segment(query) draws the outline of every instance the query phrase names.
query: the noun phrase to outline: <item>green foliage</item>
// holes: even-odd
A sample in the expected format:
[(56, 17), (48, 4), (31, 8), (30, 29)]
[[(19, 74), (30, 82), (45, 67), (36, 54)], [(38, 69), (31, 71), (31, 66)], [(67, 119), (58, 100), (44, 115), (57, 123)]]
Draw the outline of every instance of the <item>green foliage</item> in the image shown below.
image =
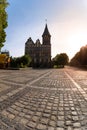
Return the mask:
[(21, 63), (23, 63), (23, 65), (28, 66), (30, 64), (31, 60), (32, 59), (28, 56), (30, 55), (25, 55), (21, 57)]
[(53, 68), (58, 68), (58, 66), (56, 65), (54, 65)]
[(0, 51), (1, 49), (4, 45), (3, 43), (5, 42), (6, 34), (5, 29), (8, 25), (7, 20), (7, 14), (5, 8), (6, 10), (7, 4), (8, 6), (7, 0), (0, 0)]
[(18, 68), (24, 68), (29, 66), (31, 62), (31, 59), (29, 55), (23, 55), (25, 56), (15, 58), (11, 58), (11, 67)]
[(64, 67), (64, 65), (68, 64), (69, 59), (66, 53), (59, 53), (61, 54), (57, 54), (52, 60), (52, 62), (53, 66), (57, 66), (59, 68), (60, 67)]
[(66, 65), (68, 63), (69, 59), (67, 55), (68, 54), (62, 53), (61, 53), (58, 58), (58, 64), (61, 65)]

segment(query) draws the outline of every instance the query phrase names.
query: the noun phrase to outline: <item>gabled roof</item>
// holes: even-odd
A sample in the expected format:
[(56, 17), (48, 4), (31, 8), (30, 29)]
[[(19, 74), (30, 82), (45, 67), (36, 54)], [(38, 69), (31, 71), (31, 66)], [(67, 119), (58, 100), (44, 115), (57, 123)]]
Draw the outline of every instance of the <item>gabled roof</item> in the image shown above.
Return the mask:
[(46, 24), (42, 37), (45, 35), (47, 35), (51, 36), (48, 29), (47, 24)]
[(27, 44), (34, 44), (33, 40), (32, 40), (30, 36), (26, 43)]
[(35, 44), (37, 47), (41, 46), (40, 40), (38, 39), (37, 39)]

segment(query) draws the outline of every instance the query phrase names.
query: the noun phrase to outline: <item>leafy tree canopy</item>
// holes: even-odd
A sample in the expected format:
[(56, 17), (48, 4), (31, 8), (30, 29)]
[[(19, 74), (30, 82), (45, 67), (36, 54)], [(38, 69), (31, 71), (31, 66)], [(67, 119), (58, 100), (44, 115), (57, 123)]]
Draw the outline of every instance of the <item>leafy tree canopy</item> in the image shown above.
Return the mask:
[(62, 65), (63, 66), (67, 64), (69, 60), (68, 55), (65, 53), (62, 53), (58, 54), (54, 57), (52, 61), (53, 61), (53, 65)]
[(7, 20), (7, 15), (6, 10), (5, 10), (8, 4), (7, 0), (0, 0), (0, 49), (5, 45), (3, 43), (5, 42), (6, 34), (5, 29), (8, 25)]

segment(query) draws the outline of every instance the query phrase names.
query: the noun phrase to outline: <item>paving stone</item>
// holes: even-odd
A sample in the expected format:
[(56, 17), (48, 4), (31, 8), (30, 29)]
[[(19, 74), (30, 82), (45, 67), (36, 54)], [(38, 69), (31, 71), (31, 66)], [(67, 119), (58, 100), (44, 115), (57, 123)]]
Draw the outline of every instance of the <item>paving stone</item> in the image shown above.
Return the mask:
[(19, 116), (24, 117), (25, 113), (21, 112), (20, 111)]
[(73, 127), (77, 127), (75, 128), (80, 127), (81, 127), (81, 124), (78, 122), (74, 123), (73, 122)]
[(78, 121), (78, 116), (72, 116), (73, 121)]
[(31, 121), (26, 125), (33, 129), (34, 127), (35, 129), (36, 124), (37, 123)]
[(58, 116), (58, 120), (64, 120), (64, 116)]
[(4, 109), (1, 113), (2, 115), (7, 116), (8, 116), (9, 112), (8, 112), (5, 110)]
[(48, 127), (48, 129), (46, 130), (55, 130), (55, 128), (53, 127)]
[(23, 117), (20, 121), (21, 124), (26, 125), (28, 122), (28, 120), (24, 118)]
[(15, 110), (14, 109), (14, 113), (13, 111), (14, 115), (17, 115), (19, 112)]
[(9, 127), (8, 126), (7, 130), (17, 130), (15, 128)]
[(49, 125), (55, 127), (56, 126), (56, 122), (52, 120), (50, 120), (49, 123)]
[(62, 127), (64, 127), (64, 121), (57, 121), (57, 126)]
[(49, 119), (47, 118), (41, 118), (41, 121), (39, 121), (43, 124), (48, 124)]
[(38, 116), (33, 116), (32, 119), (35, 123), (36, 122), (38, 121), (40, 117)]
[(43, 112), (43, 117), (49, 118), (50, 116), (50, 114), (44, 113)]
[(80, 128), (75, 128), (72, 130), (83, 130)]
[(59, 127), (57, 128), (55, 129), (57, 130), (64, 130), (64, 128)]
[(59, 110), (58, 115), (63, 116), (64, 116), (64, 111), (60, 111)]
[(72, 121), (71, 122), (70, 120), (65, 122), (66, 124), (66, 126), (68, 126), (72, 125)]
[(68, 125), (67, 130), (73, 130), (73, 129), (70, 125), (69, 127)]
[(51, 116), (51, 120), (52, 120), (56, 121), (57, 119), (57, 117), (53, 115)]
[[(40, 116), (41, 116), (42, 113), (37, 111), (35, 114), (35, 115)], [(47, 114), (46, 113), (46, 115), (47, 115)]]
[(39, 124), (38, 123), (37, 128), (39, 130), (46, 130), (47, 127), (45, 126), (47, 125)]
[(0, 92), (1, 97), (0, 98), (0, 129), (3, 130), (7, 130), (7, 128), (13, 128), (17, 130), (66, 130), (86, 130), (87, 128), (87, 99), (86, 101), (87, 95), (87, 73), (86, 71), (82, 71), (78, 69), (77, 71), (73, 68), (65, 68), (63, 69), (51, 69), (37, 70), (29, 69), (17, 71), (12, 72), (14, 71), (4, 70), (0, 70), (0, 84), (4, 86), (5, 87), (1, 87)]
[(76, 116), (77, 114), (76, 110), (75, 112), (74, 110), (72, 113), (73, 116)]
[(20, 122), (21, 118), (20, 116), (16, 116), (14, 120), (16, 121), (14, 122)]
[(8, 114), (8, 118), (12, 120), (13, 119), (15, 118), (15, 115), (11, 114)]

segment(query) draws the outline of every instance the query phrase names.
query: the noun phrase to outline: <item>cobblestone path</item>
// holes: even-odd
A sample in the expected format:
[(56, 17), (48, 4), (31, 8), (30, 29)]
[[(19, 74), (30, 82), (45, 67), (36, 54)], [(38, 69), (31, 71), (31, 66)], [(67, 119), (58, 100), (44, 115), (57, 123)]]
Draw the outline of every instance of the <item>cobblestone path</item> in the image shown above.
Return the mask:
[(67, 68), (63, 69), (52, 69), (34, 70), (30, 69), (18, 70), (0, 70), (0, 130), (87, 130), (87, 71), (83, 71), (78, 69), (70, 68)]

